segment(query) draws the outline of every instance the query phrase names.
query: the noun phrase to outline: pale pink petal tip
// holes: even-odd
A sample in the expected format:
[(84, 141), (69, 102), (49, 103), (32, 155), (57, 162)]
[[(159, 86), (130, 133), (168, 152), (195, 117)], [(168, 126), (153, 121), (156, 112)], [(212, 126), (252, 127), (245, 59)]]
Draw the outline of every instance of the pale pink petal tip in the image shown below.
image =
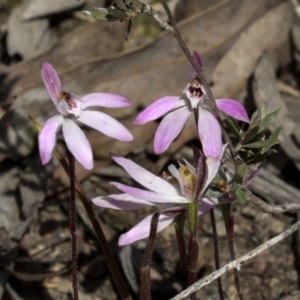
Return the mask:
[(180, 108), (171, 112), (167, 115), (164, 118), (161, 122), (156, 132), (154, 140), (154, 151), (157, 155), (161, 153), (168, 149), (173, 140), (179, 135), (188, 119), (191, 114), (191, 112), (187, 106), (184, 106)]
[(222, 151), (222, 140), (221, 129), (217, 119), (214, 116), (214, 115), (205, 109), (199, 107), (198, 114), (199, 119), (198, 120), (198, 132), (205, 156), (215, 158), (219, 157)]
[(229, 116), (238, 120), (242, 121), (246, 123), (249, 123), (250, 121), (246, 111), (242, 104), (241, 104), (237, 101), (230, 99), (217, 99), (216, 102), (217, 107), (224, 112)]
[(126, 107), (131, 105), (130, 101), (124, 97), (119, 95), (107, 93), (92, 93), (86, 95), (81, 98), (82, 102), (82, 106), (81, 104), (82, 109), (84, 109), (88, 107), (98, 107), (96, 106), (111, 108)]
[(142, 125), (151, 121), (155, 120), (169, 112), (175, 109), (185, 105), (185, 104), (184, 100), (179, 97), (175, 96), (167, 96), (157, 100), (150, 105), (144, 110), (140, 113), (138, 115), (134, 121), (134, 124), (141, 125)]
[(59, 115), (57, 115), (53, 117), (47, 120), (47, 121), (43, 127), (38, 137), (38, 141), (40, 157), (43, 165), (48, 163), (51, 159), (53, 150), (56, 144), (56, 138), (57, 140), (56, 134), (59, 129), (60, 126), (62, 121), (62, 117)]
[(91, 146), (84, 133), (74, 121), (70, 119), (64, 119), (62, 126), (63, 134), (66, 143), (68, 148), (78, 162), (87, 170), (91, 170), (93, 167), (93, 156)]
[(112, 195), (101, 197), (97, 197), (92, 199), (91, 201), (96, 205), (104, 208), (108, 208), (118, 210), (138, 210), (148, 205), (153, 205), (152, 203), (129, 196), (131, 195), (125, 194), (115, 194), (117, 195)]
[[(149, 215), (127, 232), (121, 235), (118, 242), (119, 246), (124, 246), (132, 243), (139, 240), (149, 237), (151, 220), (153, 215)], [(157, 233), (161, 231), (172, 223), (177, 214), (173, 214), (163, 215), (163, 214), (159, 216), (159, 220), (157, 229)]]
[[(193, 55), (193, 59), (198, 66), (201, 67), (202, 67), (202, 63), (201, 59), (199, 55), (196, 51), (194, 51), (192, 57)], [(197, 74), (194, 68), (192, 66), (191, 69), (191, 75), (193, 78), (197, 77)]]
[(141, 184), (141, 185), (150, 190), (160, 194), (179, 195), (175, 187), (167, 181), (160, 177), (153, 174), (147, 170), (138, 165), (131, 160), (117, 155), (111, 154), (112, 159), (118, 164), (123, 167), (128, 174), (135, 180)]
[(208, 211), (212, 208), (218, 204), (218, 200), (214, 198), (202, 198), (199, 204), (198, 215), (200, 215)]
[(82, 111), (80, 115), (77, 120), (88, 126), (103, 133), (108, 136), (123, 141), (128, 142), (133, 140), (133, 136), (125, 126), (115, 119), (108, 115), (102, 112), (98, 111), (93, 111), (85, 110), (87, 111)]
[(117, 187), (118, 189), (134, 198), (141, 199), (148, 201), (152, 203), (180, 203), (180, 204), (189, 202), (186, 198), (177, 194), (161, 194), (154, 192), (137, 188), (129, 186), (126, 185), (121, 183), (115, 182), (111, 182), (109, 183)]
[(59, 97), (60, 91), (61, 93), (61, 83), (57, 73), (51, 64), (47, 62), (43, 62), (41, 70), (42, 78), (49, 95), (54, 104), (57, 105)]

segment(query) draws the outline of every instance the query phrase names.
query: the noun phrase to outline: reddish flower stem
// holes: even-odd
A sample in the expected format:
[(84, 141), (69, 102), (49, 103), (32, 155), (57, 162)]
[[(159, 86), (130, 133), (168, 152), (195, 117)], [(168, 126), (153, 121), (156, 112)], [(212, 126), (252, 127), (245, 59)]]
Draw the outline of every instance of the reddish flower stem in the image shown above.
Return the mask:
[[(105, 258), (112, 277), (117, 289), (120, 296), (122, 300), (130, 300), (132, 299), (127, 289), (115, 260), (112, 254), (103, 231), (100, 222), (99, 222), (89, 199), (86, 195), (82, 187), (76, 177), (74, 172), (76, 190), (82, 202), (94, 229), (96, 235), (98, 239)], [(70, 176), (70, 172), (68, 163), (62, 155), (57, 148), (54, 148), (54, 153), (67, 175)], [(39, 133), (43, 127), (32, 118), (28, 116), (33, 125)]]
[(181, 264), (184, 276), (186, 280), (186, 284), (188, 284), (188, 271), (187, 260), (186, 247), (184, 239), (183, 232), (185, 220), (185, 214), (183, 213), (176, 217), (175, 225), (176, 237), (180, 259)]
[[(198, 210), (198, 202), (193, 202), (188, 204), (188, 222), (190, 234), (188, 248), (188, 285), (190, 286), (195, 282), (197, 274), (198, 268), (198, 256), (199, 248), (197, 240)], [(190, 300), (196, 300), (196, 293), (194, 293), (190, 295)]]
[[(216, 224), (215, 218), (214, 209), (213, 207), (211, 210), (210, 208), (210, 215), (212, 227), (213, 239), (214, 250), (215, 258), (215, 266), (216, 270), (220, 270), (219, 248), (218, 238)], [(220, 300), (224, 300), (224, 296), (223, 292), (221, 276), (217, 280), (218, 289), (219, 297)]]
[(77, 263), (77, 234), (76, 229), (77, 231), (76, 212), (76, 203), (75, 180), (75, 161), (74, 157), (70, 152), (66, 146), (66, 148), (67, 154), (69, 162), (70, 187), (70, 220), (71, 242), (71, 270), (72, 278), (73, 294), (74, 300), (79, 300), (78, 291), (78, 284)]
[[(235, 255), (234, 242), (234, 219), (231, 213), (231, 203), (227, 203), (222, 205), (222, 210), (223, 216), (225, 223), (226, 232), (228, 241), (231, 259), (232, 262), (236, 259)], [(238, 270), (234, 267), (233, 272), (236, 290), (239, 298), (239, 300), (244, 300), (243, 294), (242, 294), (239, 276)]]
[(149, 238), (148, 239), (147, 244), (142, 261), (141, 268), (140, 289), (139, 299), (142, 300), (151, 300), (151, 285), (150, 270), (153, 251), (156, 237), (157, 229), (159, 218), (160, 213), (156, 212), (152, 217), (151, 221)]

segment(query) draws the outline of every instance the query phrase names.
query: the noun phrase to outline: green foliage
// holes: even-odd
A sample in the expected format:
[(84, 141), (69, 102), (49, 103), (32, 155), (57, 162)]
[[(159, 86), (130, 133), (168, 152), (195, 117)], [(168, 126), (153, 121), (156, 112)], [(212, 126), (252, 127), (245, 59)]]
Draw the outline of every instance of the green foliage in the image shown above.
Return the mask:
[(105, 8), (101, 8), (91, 7), (91, 14), (96, 20), (109, 21), (120, 21), (126, 19), (128, 16), (126, 12), (122, 10), (120, 10), (112, 6), (113, 7)]
[(239, 187), (235, 190), (235, 194), (237, 198), (237, 199), (243, 203), (244, 203), (248, 200), (247, 199), (245, 192)]
[[(242, 202), (246, 202), (246, 195), (244, 190), (246, 186), (248, 178), (253, 171), (258, 169), (260, 165), (264, 162), (269, 155), (276, 153), (276, 151), (273, 147), (278, 143), (278, 137), (280, 132), (280, 128), (276, 128), (272, 133), (268, 129), (278, 116), (280, 108), (270, 111), (268, 105), (264, 105), (262, 108), (254, 112), (250, 121), (250, 123), (247, 128), (244, 123), (240, 123), (228, 116), (226, 118), (223, 122), (227, 133), (228, 133), (235, 151), (233, 159), (235, 160), (230, 162), (232, 166), (228, 166), (219, 172), (219, 176), (225, 172), (229, 175), (226, 180), (226, 176), (222, 176), (223, 181), (225, 177), (225, 184), (230, 190), (230, 194), (234, 195)], [(217, 187), (219, 186), (217, 180), (214, 181)], [(216, 190), (212, 195), (217, 195)], [(228, 172), (232, 168), (235, 171)]]
[(117, 21), (127, 21), (128, 23), (127, 31), (126, 33), (125, 40), (127, 40), (133, 23), (133, 19), (139, 14), (143, 13), (144, 9), (143, 5), (141, 6), (138, 2), (131, 0), (122, 0), (125, 8), (118, 6), (115, 2), (109, 7), (105, 8), (91, 7), (89, 11), (84, 11), (83, 14), (89, 18), (92, 18), (97, 20), (114, 22)]

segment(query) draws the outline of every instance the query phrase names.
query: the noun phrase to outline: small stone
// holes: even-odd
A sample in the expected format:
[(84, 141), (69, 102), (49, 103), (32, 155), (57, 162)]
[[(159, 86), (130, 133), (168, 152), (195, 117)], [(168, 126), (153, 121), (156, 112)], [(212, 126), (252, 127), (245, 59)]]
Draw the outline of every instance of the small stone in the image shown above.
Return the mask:
[(54, 32), (50, 31), (49, 26), (49, 21), (46, 19), (40, 19), (26, 22), (22, 20), (22, 14), (21, 7), (15, 7), (11, 12), (8, 22), (8, 33), (7, 42), (8, 52), (10, 56), (21, 55), (23, 59), (28, 59), (36, 56), (46, 51), (52, 47), (56, 40)]

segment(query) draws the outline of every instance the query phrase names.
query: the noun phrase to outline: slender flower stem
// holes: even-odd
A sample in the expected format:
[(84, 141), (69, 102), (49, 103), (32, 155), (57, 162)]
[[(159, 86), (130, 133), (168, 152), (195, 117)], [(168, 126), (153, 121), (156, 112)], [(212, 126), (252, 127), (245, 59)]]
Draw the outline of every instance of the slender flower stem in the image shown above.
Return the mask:
[[(120, 296), (122, 300), (131, 300), (131, 297), (126, 287), (121, 274), (113, 256), (111, 252), (101, 226), (96, 216), (91, 204), (77, 178), (75, 178), (76, 189), (79, 196), (83, 204), (91, 222), (100, 243), (101, 248), (105, 257), (110, 271)], [(55, 148), (54, 152), (58, 159), (61, 163), (66, 173), (69, 175), (68, 168), (64, 168), (67, 164), (60, 152)]]
[[(234, 231), (234, 219), (231, 213), (231, 203), (227, 203), (222, 205), (222, 211), (225, 224), (226, 232), (229, 245), (231, 260), (232, 261), (236, 260), (234, 246), (234, 237), (233, 239)], [(240, 300), (244, 300), (244, 298), (241, 289), (238, 270), (235, 267), (233, 270), (234, 279), (237, 293)]]
[(188, 283), (188, 269), (187, 262), (186, 247), (183, 234), (185, 219), (185, 215), (186, 214), (182, 213), (176, 217), (175, 222), (175, 227), (177, 243), (183, 272), (184, 276), (186, 280), (186, 283)]
[[(113, 256), (111, 252), (100, 223), (99, 222), (94, 211), (90, 201), (86, 195), (81, 185), (75, 176), (75, 184), (76, 190), (82, 202), (91, 222), (97, 237), (104, 255), (112, 277), (120, 296), (122, 300), (131, 300), (131, 297), (128, 291), (124, 282), (121, 274)], [(54, 153), (67, 175), (70, 176), (69, 167), (68, 163), (58, 149), (54, 147)], [(28, 116), (33, 125), (39, 133), (43, 127), (32, 118)]]
[(79, 300), (78, 291), (78, 285), (77, 262), (77, 234), (76, 229), (77, 231), (76, 212), (76, 203), (75, 180), (75, 161), (74, 157), (70, 152), (66, 146), (66, 148), (67, 154), (69, 162), (70, 187), (70, 219), (71, 241), (71, 254), (72, 264), (71, 266), (72, 278), (73, 294), (74, 300)]
[[(213, 239), (214, 248), (215, 260), (215, 266), (216, 270), (220, 270), (219, 248), (218, 238), (216, 224), (215, 218), (214, 209), (213, 207), (210, 211), (210, 215), (212, 227)], [(220, 300), (224, 300), (224, 296), (223, 292), (221, 276), (217, 280), (218, 289), (219, 297)]]
[[(199, 249), (197, 240), (198, 210), (198, 202), (193, 202), (188, 204), (188, 222), (190, 234), (189, 242), (188, 247), (189, 251), (188, 256), (188, 265), (189, 263), (188, 269), (189, 273), (188, 274), (188, 284), (189, 286), (193, 284), (195, 282), (198, 269), (198, 255)], [(192, 300), (196, 300), (196, 293), (190, 295), (190, 299)]]
[(152, 217), (150, 228), (150, 232), (145, 251), (142, 261), (141, 268), (140, 292), (139, 299), (142, 300), (151, 300), (151, 286), (150, 269), (153, 251), (156, 237), (157, 229), (159, 218), (160, 213), (156, 212)]

